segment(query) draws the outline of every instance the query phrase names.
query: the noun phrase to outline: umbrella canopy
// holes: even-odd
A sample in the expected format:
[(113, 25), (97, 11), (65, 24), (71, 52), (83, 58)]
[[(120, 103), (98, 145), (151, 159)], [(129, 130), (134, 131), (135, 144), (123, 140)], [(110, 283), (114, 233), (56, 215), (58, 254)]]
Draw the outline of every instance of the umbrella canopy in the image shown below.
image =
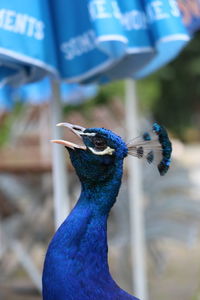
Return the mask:
[[(51, 100), (52, 96), (51, 82), (48, 77), (38, 82), (30, 83), (22, 86), (16, 89), (16, 95), (19, 100), (38, 105), (39, 104)], [(97, 85), (85, 85), (85, 86), (77, 84), (69, 84), (61, 82), (59, 86), (60, 94), (61, 101), (66, 104), (74, 105), (82, 103), (87, 100), (92, 98), (96, 96), (98, 89)]]
[(161, 67), (170, 61), (177, 56), (177, 55), (187, 43), (189, 40), (189, 36), (187, 30), (182, 21), (181, 17), (181, 13), (179, 9), (177, 1), (173, 0), (173, 1), (164, 0), (166, 1), (153, 1), (145, 0), (145, 7), (150, 28), (151, 28), (152, 36), (157, 52), (155, 58), (141, 70), (136, 74), (135, 78), (139, 79), (147, 76)]
[[(144, 9), (141, 1), (137, 0), (127, 2), (117, 1), (98, 1), (90, 0), (88, 4), (76, 0), (70, 3), (69, 9), (63, 9), (66, 5), (66, 1), (60, 0), (58, 2), (52, 1), (55, 18), (55, 24), (57, 24), (58, 42), (59, 59), (61, 76), (70, 81), (77, 82), (82, 82), (94, 80), (98, 80), (103, 83), (116, 78), (116, 71), (115, 66), (121, 64), (117, 70), (118, 74), (121, 72), (121, 77), (128, 76), (128, 73), (133, 72), (139, 69), (153, 57), (154, 51), (146, 21)], [(72, 18), (72, 14), (79, 15), (79, 22), (78, 27), (76, 17)], [(68, 19), (67, 27), (58, 26)], [(104, 71), (112, 69), (111, 73), (103, 74)]]
[(13, 105), (12, 92), (13, 92), (11, 87), (10, 86), (6, 86), (2, 88), (0, 88), (0, 112), (10, 111), (12, 109)]
[[(0, 49), (0, 60), (4, 65), (8, 61), (15, 65), (17, 64), (19, 70), (23, 68), (24, 76), (23, 80), (32, 81), (41, 78), (48, 72), (56, 74), (57, 70), (56, 61), (55, 50), (54, 46), (55, 44), (49, 9), (48, 1), (19, 1), (15, 0), (11, 2), (2, 0), (0, 2), (0, 32), (1, 36)], [(18, 79), (16, 79), (16, 83), (19, 84)]]
[[(0, 48), (0, 59), (3, 68), (7, 70), (4, 75), (1, 82), (9, 81), (17, 83), (35, 81), (48, 74), (62, 78), (70, 82), (87, 82), (96, 81), (103, 83), (116, 79), (127, 77), (139, 78), (145, 76), (169, 61), (176, 56), (189, 40), (189, 36), (182, 22), (180, 11), (175, 0), (149, 1), (134, 0), (130, 2), (101, 0), (91, 0), (87, 2), (58, 0), (37, 0), (21, 1), (15, 0), (11, 2), (4, 0), (0, 0), (0, 31), (1, 35)], [(20, 74), (20, 78), (15, 78), (16, 72)], [(11, 71), (7, 65), (8, 61), (11, 65)], [(14, 71), (12, 65), (17, 66)]]
[[(0, 88), (0, 111), (10, 111), (13, 107), (14, 103), (19, 101), (33, 105), (39, 105), (43, 103), (47, 102), (52, 99), (52, 95), (51, 84), (49, 78), (45, 78), (38, 82), (26, 84), (18, 88), (14, 88), (7, 85)], [(76, 105), (84, 102), (93, 97), (97, 94), (98, 87), (95, 85), (82, 86), (78, 84), (72, 84), (60, 83), (60, 89), (61, 99), (63, 103), (72, 105)]]

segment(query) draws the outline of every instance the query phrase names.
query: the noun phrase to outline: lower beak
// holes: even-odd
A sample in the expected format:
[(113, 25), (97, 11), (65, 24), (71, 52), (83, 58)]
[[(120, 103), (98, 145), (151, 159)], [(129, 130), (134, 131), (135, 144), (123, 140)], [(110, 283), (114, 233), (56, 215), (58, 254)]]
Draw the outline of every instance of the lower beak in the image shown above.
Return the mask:
[[(86, 128), (76, 125), (75, 125), (68, 123), (60, 123), (55, 126), (58, 126), (67, 127), (69, 129), (81, 139), (81, 133), (83, 133), (85, 129)], [(80, 149), (85, 150), (87, 149), (86, 146), (82, 145), (77, 145), (77, 144), (64, 140), (60, 139), (58, 140), (51, 140), (52, 143), (55, 143), (60, 144), (66, 147), (70, 148), (74, 150), (75, 149)]]

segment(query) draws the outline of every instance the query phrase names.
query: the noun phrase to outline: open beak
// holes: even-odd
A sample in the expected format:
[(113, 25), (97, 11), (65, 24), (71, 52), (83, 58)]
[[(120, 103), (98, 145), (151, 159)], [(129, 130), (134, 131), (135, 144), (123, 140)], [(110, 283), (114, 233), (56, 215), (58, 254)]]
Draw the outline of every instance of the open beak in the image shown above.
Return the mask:
[[(82, 140), (81, 135), (83, 135), (85, 128), (77, 125), (75, 125), (68, 123), (60, 123), (55, 126), (61, 126), (65, 127), (69, 129), (80, 138), (81, 138)], [(60, 144), (66, 147), (70, 148), (74, 150), (75, 149), (80, 149), (85, 150), (87, 149), (86, 146), (82, 145), (78, 145), (74, 143), (67, 141), (59, 139), (60, 140), (51, 140), (52, 143), (55, 143)]]

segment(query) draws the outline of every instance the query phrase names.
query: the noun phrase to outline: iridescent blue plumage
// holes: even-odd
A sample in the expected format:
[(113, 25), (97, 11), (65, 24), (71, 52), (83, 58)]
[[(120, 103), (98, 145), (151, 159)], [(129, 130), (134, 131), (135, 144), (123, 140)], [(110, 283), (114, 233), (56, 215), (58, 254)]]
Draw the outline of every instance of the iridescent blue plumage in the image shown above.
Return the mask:
[(146, 131), (143, 135), (144, 142), (145, 141), (150, 141), (151, 139), (151, 137), (149, 133), (147, 132)]
[(110, 211), (116, 200), (121, 183), (123, 171), (123, 160), (129, 153), (140, 158), (144, 158), (150, 163), (154, 161), (156, 150), (163, 155), (158, 166), (161, 175), (165, 174), (169, 167), (171, 152), (171, 144), (164, 128), (155, 123), (153, 127), (154, 136), (147, 132), (142, 136), (127, 144), (118, 136), (109, 130), (102, 128), (91, 128), (87, 129), (66, 123), (60, 125), (68, 127), (77, 135), (82, 138), (84, 145), (80, 146), (64, 140), (54, 140), (54, 142), (64, 145), (69, 152), (71, 161), (81, 182), (81, 194), (77, 203), (71, 213), (58, 230), (50, 243), (45, 260), (43, 274), (43, 300), (135, 300), (137, 299), (119, 288), (110, 275), (108, 263), (107, 228), (107, 219)]
[(69, 152), (72, 163), (81, 182), (82, 189), (80, 197), (76, 205), (68, 217), (57, 231), (50, 244), (46, 256), (43, 274), (43, 300), (136, 300), (136, 297), (130, 295), (121, 289), (117, 285), (110, 275), (108, 263), (107, 230), (107, 219), (111, 208), (115, 202), (120, 187), (123, 170), (123, 159), (127, 156), (128, 148), (122, 139), (110, 131), (105, 129), (100, 129), (92, 128), (79, 132), (83, 139), (86, 149), (77, 148), (71, 149), (66, 145)]
[(156, 123), (154, 123), (153, 126), (153, 130), (155, 131), (159, 138), (160, 143), (162, 147), (162, 152), (163, 158), (159, 164), (158, 165), (158, 169), (160, 173), (160, 175), (165, 175), (169, 168), (171, 161), (171, 156), (172, 148), (170, 140), (169, 140), (167, 132), (164, 127), (163, 127)]

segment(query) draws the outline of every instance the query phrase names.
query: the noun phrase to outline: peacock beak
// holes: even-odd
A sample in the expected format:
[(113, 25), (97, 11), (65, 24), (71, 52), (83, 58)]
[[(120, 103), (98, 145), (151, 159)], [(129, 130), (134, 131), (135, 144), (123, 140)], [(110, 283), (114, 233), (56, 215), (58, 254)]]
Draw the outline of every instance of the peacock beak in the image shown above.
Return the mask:
[[(84, 135), (85, 128), (77, 125), (75, 125), (68, 123), (60, 123), (55, 126), (60, 126), (65, 127), (69, 129), (80, 138)], [(77, 144), (64, 140), (60, 139), (58, 140), (51, 140), (52, 143), (55, 143), (60, 144), (68, 148), (75, 149), (80, 149), (85, 150), (87, 149), (86, 146), (82, 145), (77, 145)]]

